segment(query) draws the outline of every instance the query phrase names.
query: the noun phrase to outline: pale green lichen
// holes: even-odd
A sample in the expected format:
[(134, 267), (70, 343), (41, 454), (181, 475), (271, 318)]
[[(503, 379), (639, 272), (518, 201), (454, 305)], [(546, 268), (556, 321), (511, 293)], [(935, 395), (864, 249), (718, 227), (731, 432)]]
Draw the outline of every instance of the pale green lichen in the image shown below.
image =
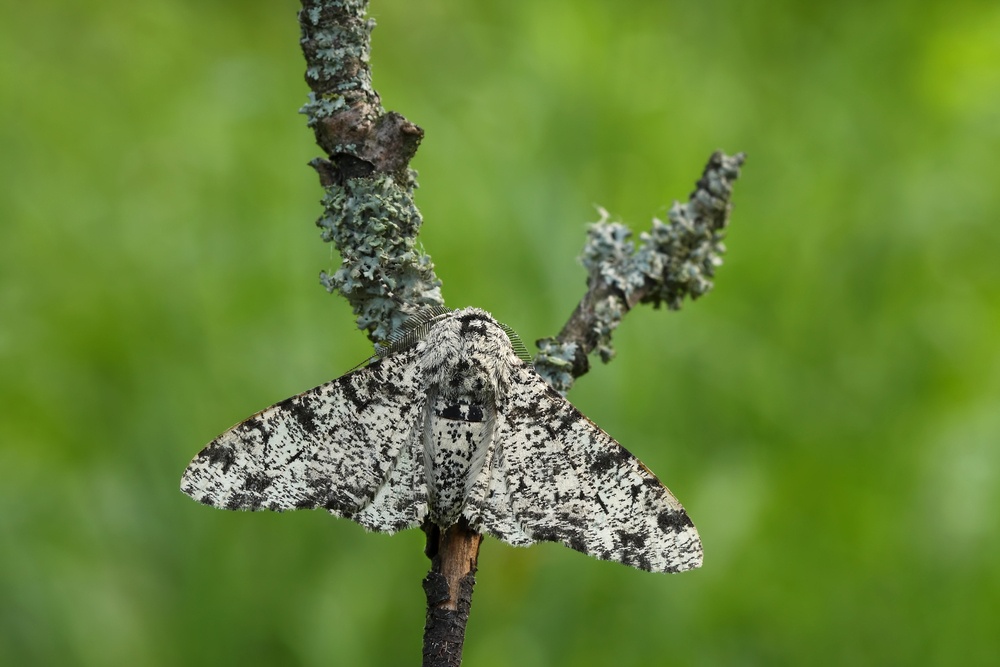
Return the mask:
[(331, 116), (338, 112), (346, 109), (348, 105), (343, 95), (332, 93), (328, 93), (318, 97), (313, 92), (309, 92), (308, 97), (309, 101), (299, 109), (299, 113), (303, 114), (307, 116), (307, 124), (311, 127), (315, 125), (320, 119)]
[(595, 348), (603, 363), (607, 363), (614, 358), (615, 352), (611, 344), (611, 337), (613, 332), (618, 326), (626, 313), (627, 309), (619, 298), (610, 296), (594, 302), (594, 311), (595, 317), (592, 329), (597, 341)]
[(576, 342), (561, 343), (553, 338), (546, 338), (536, 342), (539, 350), (534, 359), (534, 366), (539, 375), (558, 391), (564, 395), (572, 386), (574, 379), (572, 371), (575, 357), (579, 346)]
[(638, 303), (666, 304), (669, 309), (679, 309), (685, 297), (695, 300), (712, 289), (715, 270), (721, 263), (725, 247), (722, 241), (728, 221), (732, 188), (745, 157), (742, 153), (729, 157), (717, 151), (712, 158), (686, 204), (675, 202), (668, 213), (669, 224), (654, 218), (650, 230), (640, 234), (638, 249), (633, 241), (631, 229), (621, 223), (611, 221), (607, 211), (599, 207), (599, 220), (589, 226), (587, 241), (580, 257), (591, 278), (591, 284), (602, 284), (612, 290), (611, 295), (594, 300), (591, 305), (594, 316), (590, 323), (591, 333), (597, 341), (594, 348), (605, 363), (615, 356), (610, 342), (612, 334), (629, 308)]
[(342, 258), (340, 267), (332, 274), (321, 273), (321, 281), (328, 291), (340, 292), (351, 304), (357, 317), (358, 327), (367, 331), (372, 341), (384, 341), (397, 331), (408, 316), (421, 308), (443, 305), (439, 281), (435, 276), (431, 259), (416, 241), (422, 218), (412, 199), (413, 173), (406, 187), (400, 187), (390, 175), (380, 174), (373, 177), (348, 179), (344, 185), (333, 185), (326, 188), (323, 200), (324, 213), (317, 222), (324, 240), (335, 244)]
[(322, 215), (318, 221), (324, 240), (334, 243), (342, 258), (339, 267), (331, 273), (322, 272), (320, 279), (327, 290), (340, 292), (351, 303), (359, 325), (374, 342), (387, 340), (411, 313), (430, 306), (443, 305), (432, 262), (416, 242), (422, 218), (413, 201), (416, 173), (406, 167), (411, 151), (395, 162), (374, 160), (373, 155), (414, 148), (420, 137), (408, 142), (393, 137), (398, 143), (387, 149), (384, 134), (394, 130), (411, 137), (391, 123), (380, 124), (384, 119), (397, 120), (384, 112), (372, 84), (369, 62), (370, 36), (376, 22), (366, 17), (366, 0), (303, 0), (301, 46), (307, 62), (306, 78), (312, 91), (301, 110), (330, 159), (313, 161), (325, 188)]
[(370, 36), (375, 24), (374, 19), (365, 19), (367, 1), (335, 2), (324, 0), (317, 2), (305, 2), (300, 18), (303, 33), (301, 42), (308, 61), (306, 76), (314, 90), (321, 93), (311, 92), (307, 103), (301, 107), (300, 113), (306, 115), (310, 127), (351, 105), (351, 99), (343, 99), (343, 95), (378, 100), (371, 83), (370, 56)]
[(631, 261), (635, 251), (634, 244), (631, 240), (632, 232), (627, 226), (621, 223), (609, 221), (610, 215), (604, 208), (598, 207), (600, 219), (588, 226), (587, 234), (588, 238), (580, 257), (581, 262), (592, 277), (596, 277), (627, 295), (643, 285), (644, 277), (631, 269)]
[(728, 224), (733, 184), (738, 177), (745, 155), (741, 153), (731, 157), (718, 152), (713, 157), (686, 204), (675, 202), (668, 213), (669, 225), (654, 218), (651, 230), (639, 236), (642, 243), (634, 259), (635, 269), (643, 273), (647, 280), (647, 288), (642, 300), (657, 306), (664, 302), (671, 310), (679, 309), (685, 297), (695, 300), (712, 289), (715, 269), (722, 264), (724, 230)]

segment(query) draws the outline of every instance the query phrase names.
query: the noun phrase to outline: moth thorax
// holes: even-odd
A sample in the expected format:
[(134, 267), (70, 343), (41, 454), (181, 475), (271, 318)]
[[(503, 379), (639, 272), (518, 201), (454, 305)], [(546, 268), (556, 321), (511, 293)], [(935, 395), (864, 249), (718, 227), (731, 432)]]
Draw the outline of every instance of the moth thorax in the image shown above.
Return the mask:
[(507, 395), (509, 386), (512, 363), (517, 358), (506, 335), (500, 327), (493, 325), (476, 334), (441, 331), (439, 336), (429, 336), (425, 343), (423, 360), (425, 377), (440, 395), (448, 396), (457, 401), (466, 401), (484, 403), (494, 403)]

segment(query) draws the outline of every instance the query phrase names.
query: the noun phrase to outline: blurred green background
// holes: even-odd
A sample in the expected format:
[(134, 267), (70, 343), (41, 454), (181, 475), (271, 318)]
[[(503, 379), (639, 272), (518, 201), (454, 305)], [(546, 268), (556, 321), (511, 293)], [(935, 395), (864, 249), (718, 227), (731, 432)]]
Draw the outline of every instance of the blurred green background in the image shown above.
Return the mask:
[[(706, 566), (693, 574), (658, 576), (596, 561), (552, 544), (520, 550), (485, 542), (465, 653), (467, 665), (995, 665), (1000, 605), (1000, 230), (1000, 7), (994, 2), (771, 3), (579, 0), (488, 2), (374, 0), (373, 73), (384, 102), (427, 130), (418, 158), (424, 247), (434, 257), (450, 306), (484, 306), (530, 341), (556, 332), (586, 287), (576, 258), (598, 203), (639, 231), (689, 192), (713, 149), (748, 152), (716, 291), (678, 313), (641, 309), (627, 318), (616, 339), (619, 357), (580, 381), (569, 398), (658, 473), (688, 508), (705, 540)], [(294, 1), (107, 1), (3, 4), (0, 19), (0, 665), (417, 665), (424, 614), (422, 533), (378, 536), (320, 512), (241, 514), (210, 510), (178, 493), (179, 475), (190, 458), (218, 432), (270, 403), (346, 372), (371, 352), (342, 299), (324, 293), (316, 276), (338, 262), (313, 226), (321, 190), (306, 162), (319, 153), (296, 110), (305, 98)]]

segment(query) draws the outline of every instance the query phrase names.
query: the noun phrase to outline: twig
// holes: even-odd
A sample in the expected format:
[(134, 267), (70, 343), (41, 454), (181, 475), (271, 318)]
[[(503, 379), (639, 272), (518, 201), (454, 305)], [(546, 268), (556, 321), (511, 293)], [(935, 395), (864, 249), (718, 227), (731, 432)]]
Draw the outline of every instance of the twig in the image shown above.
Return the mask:
[[(430, 258), (415, 243), (422, 220), (414, 202), (415, 172), (408, 167), (424, 132), (398, 113), (385, 111), (372, 84), (368, 60), (373, 19), (366, 19), (367, 0), (303, 0), (299, 20), (311, 99), (301, 108), (327, 157), (311, 161), (324, 188), (324, 212), (318, 221), (324, 240), (334, 242), (343, 260), (335, 274), (320, 274), (326, 289), (340, 292), (352, 305), (359, 325), (376, 344), (387, 340), (413, 312), (444, 304)], [(696, 298), (711, 289), (711, 278), (723, 251), (721, 240), (731, 207), (729, 199), (744, 156), (727, 157), (719, 151), (712, 156), (688, 203), (671, 207), (668, 225), (656, 219), (636, 250), (627, 226), (609, 222), (606, 213), (590, 228), (582, 259), (589, 272), (588, 291), (558, 336), (540, 341), (534, 367), (563, 393), (589, 368), (588, 355), (596, 350), (605, 362), (612, 358), (611, 335), (625, 314), (638, 303), (666, 304), (671, 309), (679, 308), (684, 297)], [(482, 536), (461, 522), (445, 529), (429, 523), (424, 526), (432, 567), (424, 581), (427, 605), (423, 655), (423, 667), (455, 667), (460, 664)]]
[[(334, 242), (343, 260), (334, 275), (322, 274), (320, 279), (329, 291), (338, 291), (352, 304), (358, 324), (375, 344), (386, 341), (414, 311), (444, 304), (430, 258), (415, 244), (422, 219), (414, 203), (415, 172), (408, 167), (424, 132), (396, 112), (385, 112), (372, 85), (368, 60), (373, 20), (365, 18), (367, 0), (303, 0), (299, 19), (302, 32), (301, 44), (307, 64), (306, 80), (311, 90), (309, 102), (301, 108), (328, 158), (311, 161), (325, 190), (323, 215), (317, 222), (325, 240)], [(424, 581), (427, 603), (423, 656), (424, 667), (451, 667), (459, 665), (470, 608), (479, 546), (482, 537), (461, 522), (443, 530), (430, 523), (424, 526), (431, 569)]]
[(591, 225), (581, 258), (589, 273), (588, 290), (558, 335), (537, 341), (540, 351), (534, 361), (535, 369), (558, 390), (565, 394), (575, 379), (589, 371), (589, 355), (596, 350), (606, 364), (614, 355), (611, 337), (624, 315), (639, 303), (652, 303), (656, 308), (665, 303), (670, 310), (680, 309), (685, 296), (696, 299), (713, 288), (712, 278), (725, 250), (722, 240), (732, 206), (730, 200), (733, 184), (746, 157), (743, 152), (731, 157), (717, 151), (711, 156), (686, 205), (675, 202), (668, 214), (669, 225), (655, 218), (650, 231), (642, 233), (638, 250), (631, 240), (632, 231), (623, 224), (610, 222), (608, 213), (601, 208), (601, 220)]
[(323, 201), (324, 212), (318, 221), (324, 240), (334, 242), (342, 258), (341, 267), (332, 275), (321, 273), (321, 280), (329, 291), (339, 291), (352, 305), (360, 328), (376, 343), (386, 340), (412, 313), (423, 308), (444, 305), (431, 259), (415, 243), (423, 219), (414, 203), (415, 173), (408, 166), (423, 136), (423, 130), (396, 112), (386, 112), (371, 84), (369, 61), (370, 34), (375, 22), (365, 17), (368, 0), (303, 0), (299, 18), (302, 33), (301, 44), (307, 65), (306, 78), (311, 90), (308, 102), (301, 109), (327, 157), (311, 161), (325, 190)]
[(427, 556), (432, 559), (432, 569), (424, 579), (423, 584), (427, 600), (427, 613), (423, 643), (423, 667), (457, 667), (461, 662), (463, 644), (470, 611), (479, 548), (483, 536), (469, 529), (463, 518), (459, 522), (444, 530), (432, 524), (424, 528), (427, 533)]

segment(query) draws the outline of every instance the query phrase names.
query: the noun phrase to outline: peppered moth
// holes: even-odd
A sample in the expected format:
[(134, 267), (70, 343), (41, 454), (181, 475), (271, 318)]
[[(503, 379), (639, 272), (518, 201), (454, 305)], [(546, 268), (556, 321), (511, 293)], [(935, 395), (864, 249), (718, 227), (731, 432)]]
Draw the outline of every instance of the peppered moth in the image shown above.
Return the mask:
[(677, 572), (701, 566), (703, 549), (696, 529), (677, 499), (643, 464), (548, 385), (515, 351), (508, 330), (483, 310), (468, 308), (434, 313), (383, 348), (367, 366), (263, 410), (219, 436), (197, 455), (183, 474), (181, 490), (202, 503), (221, 508), (246, 510), (322, 508), (372, 530), (390, 533), (430, 521), (446, 528), (463, 517), (473, 529), (519, 547), (542, 541), (558, 542), (592, 556), (658, 572)]

